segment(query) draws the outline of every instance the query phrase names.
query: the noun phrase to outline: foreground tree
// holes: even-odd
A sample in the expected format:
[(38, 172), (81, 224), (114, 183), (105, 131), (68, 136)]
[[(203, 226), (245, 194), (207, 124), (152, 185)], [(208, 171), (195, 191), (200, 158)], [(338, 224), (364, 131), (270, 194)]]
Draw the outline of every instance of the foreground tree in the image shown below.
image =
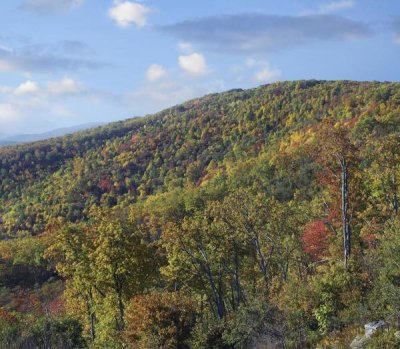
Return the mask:
[(400, 133), (395, 133), (390, 135), (386, 135), (377, 140), (377, 136), (374, 134), (369, 137), (367, 144), (367, 148), (364, 156), (367, 158), (370, 165), (367, 171), (371, 194), (370, 201), (373, 201), (373, 210), (372, 214), (375, 214), (376, 210), (381, 210), (383, 218), (388, 218), (397, 216), (399, 212), (399, 201), (400, 177)]
[(70, 311), (77, 316), (82, 318), (82, 314), (87, 314), (87, 322), (92, 340), (103, 341), (110, 340), (110, 336), (119, 336), (125, 326), (125, 313), (126, 303), (133, 295), (141, 293), (150, 284), (157, 269), (154, 251), (144, 240), (142, 232), (137, 225), (130, 223), (125, 213), (117, 210), (109, 211), (104, 209), (94, 208), (91, 213), (91, 219), (88, 224), (64, 224), (60, 222), (50, 228), (49, 237), (53, 242), (46, 252), (46, 257), (55, 263), (55, 267), (59, 274), (67, 279), (67, 285), (66, 296)]
[(154, 271), (155, 264), (154, 253), (143, 240), (142, 232), (128, 221), (128, 217), (122, 212), (118, 211), (111, 212), (100, 209), (94, 209), (92, 212), (92, 224), (91, 229), (95, 230), (94, 245), (94, 250), (92, 255), (94, 276), (98, 286), (104, 295), (108, 295), (115, 300), (117, 309), (116, 328), (120, 331), (124, 329), (125, 325), (124, 314), (125, 316), (125, 304), (127, 300), (134, 295), (142, 292), (151, 281)]
[(239, 190), (220, 201), (211, 202), (206, 209), (196, 212), (193, 216), (184, 218), (182, 222), (170, 224), (163, 237), (169, 264), (163, 269), (163, 273), (175, 288), (189, 289), (208, 306), (208, 313), (213, 314), (217, 323), (223, 321), (241, 308), (246, 306), (255, 299), (259, 298), (266, 303), (271, 292), (276, 292), (289, 277), (291, 268), (297, 266), (298, 256), (294, 251), (299, 251), (301, 246), (300, 236), (302, 220), (291, 204), (283, 204), (262, 195), (254, 195), (245, 190)]
[(48, 224), (45, 237), (49, 246), (45, 253), (45, 257), (53, 264), (57, 272), (62, 276), (67, 279), (65, 295), (70, 312), (80, 318), (84, 324), (89, 326), (90, 337), (92, 341), (96, 338), (96, 296), (99, 296), (99, 289), (95, 277), (93, 269), (92, 254), (94, 250), (93, 240), (93, 236), (90, 230), (83, 224), (67, 224), (61, 220), (56, 220)]
[(331, 119), (326, 119), (319, 129), (316, 135), (317, 139), (317, 148), (315, 154), (316, 161), (322, 166), (323, 171), (320, 177), (322, 184), (332, 188), (337, 183), (339, 183), (341, 201), (340, 205), (342, 225), (343, 243), (343, 256), (345, 268), (347, 267), (351, 252), (352, 246), (351, 230), (352, 206), (350, 199), (352, 195), (350, 186), (350, 182), (355, 176), (356, 169), (358, 165), (357, 153), (358, 151), (357, 147), (350, 137), (348, 126), (339, 121), (338, 123)]

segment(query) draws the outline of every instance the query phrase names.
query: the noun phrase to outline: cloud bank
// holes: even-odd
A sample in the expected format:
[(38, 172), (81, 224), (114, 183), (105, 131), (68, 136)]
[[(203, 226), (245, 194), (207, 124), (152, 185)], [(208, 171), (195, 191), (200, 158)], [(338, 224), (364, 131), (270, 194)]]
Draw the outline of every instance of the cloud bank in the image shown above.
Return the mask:
[(267, 53), (281, 50), (318, 41), (358, 39), (368, 37), (372, 35), (371, 29), (364, 23), (339, 16), (318, 14), (314, 15), (294, 16), (280, 16), (255, 13), (256, 14), (244, 14), (207, 17), (158, 27), (157, 30), (176, 37), (180, 40), (196, 44), (208, 50), (222, 53), (249, 54)]
[(0, 46), (0, 71), (12, 71), (25, 73), (40, 72), (44, 72), (75, 71), (83, 69), (90, 70), (97, 70), (107, 64), (83, 57), (90, 52), (90, 48), (85, 44), (78, 41), (62, 41), (54, 44), (32, 44), (26, 45), (16, 48), (11, 48)]

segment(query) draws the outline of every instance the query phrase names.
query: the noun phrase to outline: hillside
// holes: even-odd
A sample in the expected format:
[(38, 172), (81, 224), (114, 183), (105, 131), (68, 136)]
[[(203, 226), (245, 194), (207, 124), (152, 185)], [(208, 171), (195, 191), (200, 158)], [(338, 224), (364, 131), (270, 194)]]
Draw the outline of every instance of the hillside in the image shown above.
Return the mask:
[(0, 318), (23, 340), (36, 341), (39, 335), (21, 333), (24, 322), (32, 324), (33, 314), (46, 324), (71, 326), (62, 335), (82, 336), (82, 341), (70, 347), (105, 347), (112, 342), (114, 347), (167, 348), (251, 348), (273, 342), (278, 347), (304, 348), (319, 345), (326, 347), (348, 345), (366, 322), (385, 318), (392, 335), (396, 328), (399, 284), (398, 254), (398, 201), (400, 177), (400, 83), (392, 83), (312, 80), (276, 83), (248, 90), (233, 90), (196, 99), (149, 116), (122, 121), (50, 140), (0, 148), (0, 234), (0, 268), (3, 278)]
[(148, 117), (128, 120), (69, 136), (0, 150), (1, 163), (0, 178), (0, 202), (2, 221), (1, 232), (3, 236), (13, 235), (22, 230), (35, 234), (43, 230), (43, 215), (63, 216), (72, 221), (81, 220), (91, 205), (100, 203), (109, 206), (122, 202), (133, 202), (150, 194), (193, 183), (200, 184), (213, 169), (221, 167), (227, 160), (232, 162), (258, 155), (268, 146), (276, 145), (275, 139), (283, 138), (297, 130), (309, 128), (325, 117), (368, 119), (381, 112), (376, 109), (383, 100), (385, 108), (393, 108), (392, 113), (398, 108), (398, 84), (306, 81), (274, 84), (246, 91), (237, 90), (197, 99)]

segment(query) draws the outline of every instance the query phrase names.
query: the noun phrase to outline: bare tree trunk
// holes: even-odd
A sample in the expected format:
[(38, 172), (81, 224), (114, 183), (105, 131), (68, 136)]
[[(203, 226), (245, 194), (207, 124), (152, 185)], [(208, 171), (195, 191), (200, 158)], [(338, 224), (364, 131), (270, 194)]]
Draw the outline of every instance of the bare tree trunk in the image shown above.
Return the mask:
[(217, 288), (217, 287), (211, 267), (210, 268), (208, 257), (205, 249), (203, 247), (201, 242), (198, 247), (200, 252), (203, 257), (205, 263), (201, 263), (200, 266), (205, 272), (209, 281), (213, 297), (217, 312), (217, 316), (219, 320), (222, 320), (225, 312), (222, 292), (221, 292), (220, 288)]
[(217, 310), (217, 315), (219, 320), (223, 319), (224, 315), (224, 309), (223, 298), (221, 294), (217, 288), (214, 279), (213, 274), (210, 268), (207, 265), (206, 270), (206, 271), (210, 284), (213, 295), (214, 300)]

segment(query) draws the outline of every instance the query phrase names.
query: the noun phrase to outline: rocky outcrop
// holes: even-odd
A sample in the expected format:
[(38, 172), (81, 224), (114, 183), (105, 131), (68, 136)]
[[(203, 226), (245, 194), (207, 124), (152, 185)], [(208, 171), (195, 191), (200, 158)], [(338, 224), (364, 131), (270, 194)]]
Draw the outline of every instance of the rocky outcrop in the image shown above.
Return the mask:
[(350, 348), (355, 349), (363, 349), (365, 345), (368, 340), (377, 330), (382, 329), (386, 326), (386, 322), (382, 320), (378, 320), (380, 321), (377, 321), (365, 324), (364, 327), (365, 332), (363, 336), (359, 335), (354, 339), (350, 345)]

